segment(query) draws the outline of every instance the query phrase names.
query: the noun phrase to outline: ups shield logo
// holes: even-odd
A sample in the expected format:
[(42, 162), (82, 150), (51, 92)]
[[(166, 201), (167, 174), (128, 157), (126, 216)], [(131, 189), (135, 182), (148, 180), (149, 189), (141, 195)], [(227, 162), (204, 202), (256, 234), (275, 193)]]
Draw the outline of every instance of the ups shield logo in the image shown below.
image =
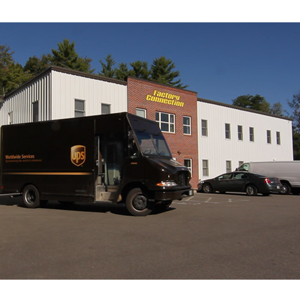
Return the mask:
[(76, 145), (72, 147), (71, 148), (71, 161), (74, 165), (79, 166), (83, 164), (85, 162), (86, 158), (86, 147), (82, 145)]

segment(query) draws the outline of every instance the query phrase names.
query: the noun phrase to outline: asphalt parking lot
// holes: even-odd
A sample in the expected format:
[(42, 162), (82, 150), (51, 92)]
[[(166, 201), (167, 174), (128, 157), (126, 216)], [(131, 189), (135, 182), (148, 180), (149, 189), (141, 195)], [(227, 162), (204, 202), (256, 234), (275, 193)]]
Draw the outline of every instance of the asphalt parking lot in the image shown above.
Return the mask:
[(174, 202), (167, 211), (143, 217), (134, 217), (129, 215), (124, 207), (106, 203), (88, 205), (76, 204), (70, 207), (64, 207), (55, 202), (49, 202), (46, 208), (28, 209), (20, 205), (20, 198), (0, 197), (0, 224), (1, 228), (0, 251), (0, 279), (300, 279), (300, 224), (299, 220), (300, 196), (290, 195), (272, 195), (268, 197), (258, 196), (252, 197), (242, 194), (209, 194), (197, 193), (193, 197)]

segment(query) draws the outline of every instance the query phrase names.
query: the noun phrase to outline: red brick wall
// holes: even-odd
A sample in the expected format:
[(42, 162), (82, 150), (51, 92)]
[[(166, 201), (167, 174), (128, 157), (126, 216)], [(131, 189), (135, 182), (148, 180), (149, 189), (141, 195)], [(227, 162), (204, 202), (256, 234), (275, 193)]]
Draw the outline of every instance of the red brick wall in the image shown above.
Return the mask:
[[(136, 115), (136, 108), (146, 109), (146, 117), (154, 121), (156, 112), (159, 112), (175, 114), (175, 133), (171, 133), (163, 132), (172, 153), (172, 156), (178, 161), (183, 164), (185, 159), (192, 159), (192, 178), (191, 183), (193, 188), (197, 187), (199, 177), (198, 166), (197, 121), (197, 93), (164, 85), (148, 81), (130, 77), (127, 82), (128, 92), (128, 112)], [(183, 116), (191, 117), (191, 135), (183, 135)], [(164, 102), (158, 102), (147, 100), (153, 97), (158, 97)], [(175, 97), (169, 96), (171, 94), (177, 96)]]

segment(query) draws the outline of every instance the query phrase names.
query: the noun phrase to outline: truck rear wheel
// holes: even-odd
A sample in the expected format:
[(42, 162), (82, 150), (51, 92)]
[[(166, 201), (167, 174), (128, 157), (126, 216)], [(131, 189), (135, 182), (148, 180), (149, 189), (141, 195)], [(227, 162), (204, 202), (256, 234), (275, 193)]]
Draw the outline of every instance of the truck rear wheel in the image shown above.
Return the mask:
[(145, 216), (151, 213), (153, 211), (149, 208), (148, 207), (149, 203), (148, 198), (143, 192), (140, 188), (133, 188), (128, 194), (126, 198), (126, 207), (127, 209), (132, 215), (137, 216)]
[(29, 208), (35, 208), (40, 206), (40, 197), (38, 189), (35, 186), (31, 185), (27, 185), (24, 189), (22, 194), (23, 200), (24, 205)]

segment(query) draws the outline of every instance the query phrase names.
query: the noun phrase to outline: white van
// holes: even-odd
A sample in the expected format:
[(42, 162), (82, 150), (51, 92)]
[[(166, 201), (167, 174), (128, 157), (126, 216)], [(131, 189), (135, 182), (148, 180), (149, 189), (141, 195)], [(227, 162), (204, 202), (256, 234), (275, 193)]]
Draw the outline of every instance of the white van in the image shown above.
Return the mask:
[(240, 171), (247, 171), (253, 173), (264, 175), (270, 177), (276, 177), (280, 179), (283, 186), (282, 193), (287, 194), (293, 193), (294, 194), (299, 194), (300, 188), (300, 161), (270, 161), (268, 162), (248, 162), (241, 165), (235, 170)]

